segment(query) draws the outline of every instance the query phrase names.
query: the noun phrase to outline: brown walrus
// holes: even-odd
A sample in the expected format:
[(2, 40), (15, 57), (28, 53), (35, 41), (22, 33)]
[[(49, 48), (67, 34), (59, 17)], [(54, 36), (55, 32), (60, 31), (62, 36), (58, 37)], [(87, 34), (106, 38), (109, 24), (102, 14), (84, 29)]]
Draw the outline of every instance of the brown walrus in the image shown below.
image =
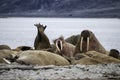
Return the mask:
[(88, 56), (83, 53), (79, 53), (75, 55), (74, 58), (71, 59), (71, 64), (77, 64), (90, 65), (101, 64), (102, 62), (96, 60)]
[(80, 36), (81, 35), (73, 35), (71, 36), (66, 39), (65, 40), (65, 41), (74, 45), (76, 45)]
[(118, 50), (116, 49), (111, 49), (109, 53), (109, 56), (119, 59), (119, 54), (120, 54)]
[(20, 63), (21, 64), (25, 64), (38, 65), (42, 66), (49, 65), (54, 65), (58, 66), (69, 65), (69, 63), (66, 59), (61, 56), (50, 52), (39, 50), (30, 50), (28, 51), (24, 51), (20, 53), (20, 54), (15, 57), (16, 58), (16, 62)]
[(16, 51), (24, 51), (29, 50), (33, 50), (33, 48), (29, 46), (19, 46), (16, 48), (11, 50)]
[(7, 45), (0, 45), (0, 50), (5, 50), (3, 49), (10, 50), (12, 49)]
[(0, 63), (5, 63), (10, 64), (13, 59), (14, 52), (11, 50), (0, 50)]
[(106, 54), (106, 50), (105, 49), (100, 43), (91, 31), (87, 30), (83, 30), (85, 31), (82, 31), (79, 39), (76, 45), (75, 52), (76, 53), (82, 53), (93, 50), (98, 52)]
[(100, 52), (93, 51), (89, 51), (85, 53), (84, 54), (88, 56), (89, 56), (89, 57), (94, 59), (100, 62), (105, 63), (120, 63), (120, 60), (109, 56), (105, 54), (101, 54)]
[(56, 47), (56, 53), (60, 55), (65, 57), (66, 55), (66, 59), (68, 57), (73, 57), (74, 56), (75, 46), (71, 44), (66, 42), (63, 37), (62, 35), (60, 38), (59, 36), (59, 38), (54, 40), (54, 43)]
[(36, 37), (34, 43), (35, 50), (39, 50), (44, 49), (51, 48), (50, 43), (48, 38), (45, 34), (44, 32), (47, 26), (44, 26), (39, 23), (40, 24), (35, 24), (35, 25), (37, 28), (38, 32)]

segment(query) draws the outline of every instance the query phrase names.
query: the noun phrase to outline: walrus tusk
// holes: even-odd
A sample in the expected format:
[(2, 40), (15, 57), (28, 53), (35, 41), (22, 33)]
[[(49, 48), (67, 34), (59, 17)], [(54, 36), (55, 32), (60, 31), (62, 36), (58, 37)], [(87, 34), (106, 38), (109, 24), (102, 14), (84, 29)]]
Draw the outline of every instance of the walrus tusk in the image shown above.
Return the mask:
[(80, 46), (80, 51), (82, 51), (82, 49), (83, 37), (81, 37)]
[(89, 37), (87, 37), (87, 52), (89, 49)]
[(62, 46), (62, 41), (60, 39), (61, 50), (64, 48), (62, 48), (63, 44)]
[(56, 47), (58, 50), (59, 52), (60, 50), (57, 44), (58, 44), (58, 40), (56, 43)]
[(3, 59), (7, 64), (11, 64), (11, 62), (4, 58)]

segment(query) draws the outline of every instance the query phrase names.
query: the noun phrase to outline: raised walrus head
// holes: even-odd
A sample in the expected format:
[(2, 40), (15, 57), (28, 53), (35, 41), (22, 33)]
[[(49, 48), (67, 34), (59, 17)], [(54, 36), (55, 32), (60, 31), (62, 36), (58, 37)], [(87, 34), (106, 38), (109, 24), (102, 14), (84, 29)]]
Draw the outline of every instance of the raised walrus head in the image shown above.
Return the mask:
[(59, 37), (58, 39), (54, 40), (54, 43), (56, 47), (56, 53), (67, 58), (68, 57), (73, 57), (74, 56), (75, 46), (71, 44), (66, 42), (63, 37), (64, 36)]
[[(56, 49), (59, 51), (57, 52), (61, 52), (63, 50), (63, 46), (64, 40), (63, 36), (59, 37), (59, 38), (54, 40), (54, 45), (55, 43)], [(60, 55), (62, 55), (61, 53)]]
[(86, 47), (87, 45), (86, 51), (90, 50), (89, 49), (89, 40), (91, 36), (90, 33), (91, 32), (87, 30), (83, 30), (85, 31), (82, 31), (81, 36), (80, 47), (80, 51), (84, 50), (82, 49), (83, 45), (83, 41), (85, 41), (87, 43)]
[(77, 44), (76, 45), (75, 53), (80, 53), (89, 51), (93, 50), (101, 53), (106, 53), (106, 50), (104, 48), (97, 39), (92, 32), (88, 30), (83, 30), (85, 31), (82, 31), (79, 39)]
[(38, 30), (39, 33), (39, 31), (42, 32), (40, 31), (44, 32), (44, 30), (45, 30), (47, 26), (45, 25), (46, 26), (39, 24), (41, 23), (37, 24), (34, 24), (34, 26), (36, 26)]

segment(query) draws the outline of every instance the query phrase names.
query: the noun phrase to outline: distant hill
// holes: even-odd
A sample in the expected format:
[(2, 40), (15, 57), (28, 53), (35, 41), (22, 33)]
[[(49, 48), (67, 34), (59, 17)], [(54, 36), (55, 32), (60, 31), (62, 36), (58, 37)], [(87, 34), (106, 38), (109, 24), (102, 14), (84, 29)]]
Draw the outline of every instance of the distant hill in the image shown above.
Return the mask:
[(101, 17), (116, 18), (120, 18), (120, 0), (0, 0), (0, 16), (34, 16), (51, 17)]

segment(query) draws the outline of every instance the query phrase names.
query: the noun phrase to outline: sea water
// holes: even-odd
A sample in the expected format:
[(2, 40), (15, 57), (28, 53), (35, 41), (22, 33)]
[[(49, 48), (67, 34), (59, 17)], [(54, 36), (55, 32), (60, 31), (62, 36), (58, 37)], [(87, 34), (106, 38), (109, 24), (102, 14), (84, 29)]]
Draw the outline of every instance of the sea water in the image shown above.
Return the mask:
[(45, 33), (48, 37), (52, 45), (54, 39), (55, 39), (61, 36), (64, 36), (65, 39), (70, 36), (79, 34), (84, 30), (91, 30), (95, 35), (100, 42), (108, 51), (113, 48), (116, 49), (120, 50), (120, 19), (104, 18), (39, 18), (41, 17), (35, 18), (31, 18), (17, 17), (13, 17), (11, 18), (0, 18), (0, 45), (4, 44), (8, 45), (12, 48), (15, 48), (19, 46), (23, 46), (24, 45), (33, 47), (34, 45), (34, 41), (37, 34), (37, 29), (34, 25), (34, 24), (39, 23), (44, 24), (42, 25), (47, 25), (47, 27), (45, 31)]

